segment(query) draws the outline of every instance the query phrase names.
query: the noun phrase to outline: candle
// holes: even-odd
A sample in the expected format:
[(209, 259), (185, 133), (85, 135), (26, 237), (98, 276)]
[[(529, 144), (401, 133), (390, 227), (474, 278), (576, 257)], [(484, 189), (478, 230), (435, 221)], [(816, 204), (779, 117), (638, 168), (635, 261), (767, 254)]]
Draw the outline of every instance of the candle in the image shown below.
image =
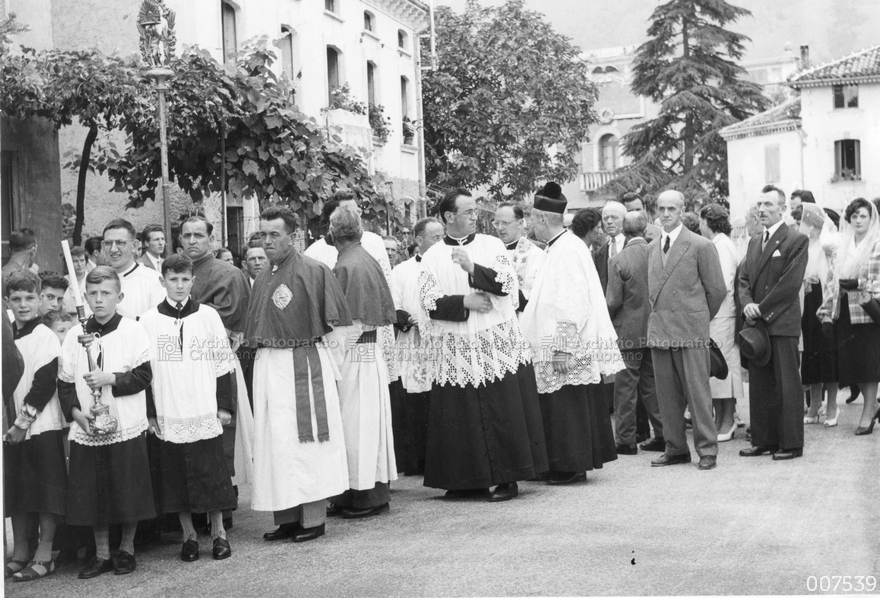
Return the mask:
[(78, 308), (83, 306), (83, 302), (82, 297), (73, 263), (68, 241), (66, 239), (62, 241), (62, 249), (70, 279), (70, 284), (74, 297), (75, 303)]

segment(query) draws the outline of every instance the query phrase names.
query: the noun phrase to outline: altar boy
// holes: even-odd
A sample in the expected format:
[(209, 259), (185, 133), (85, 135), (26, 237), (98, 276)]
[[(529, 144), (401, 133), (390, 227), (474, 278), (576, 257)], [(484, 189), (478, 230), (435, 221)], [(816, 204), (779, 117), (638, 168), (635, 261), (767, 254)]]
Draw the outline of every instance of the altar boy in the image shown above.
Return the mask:
[(232, 556), (224, 528), (222, 510), (234, 509), (237, 504), (224, 454), (222, 427), (232, 421), (235, 408), (234, 354), (229, 347), (227, 333), (218, 312), (210, 306), (198, 303), (189, 296), (194, 281), (192, 261), (184, 255), (176, 254), (163, 261), (161, 267), (167, 297), (161, 304), (145, 313), (140, 320), (149, 335), (153, 373), (152, 400), (148, 402), (150, 429), (161, 441), (161, 488), (163, 511), (178, 514), (183, 532), (182, 561), (191, 562), (199, 558), (198, 538), (193, 525), (192, 513), (209, 513), (213, 540), (213, 559), (220, 560)]
[[(12, 577), (16, 581), (31, 581), (48, 575), (56, 569), (52, 557), (52, 545), (59, 516), (65, 515), (67, 479), (63, 441), (64, 419), (56, 391), (57, 368), (61, 346), (57, 336), (40, 322), (39, 313), (41, 285), (39, 277), (28, 269), (12, 273), (6, 282), (6, 303), (14, 318), (13, 334), (15, 345), (23, 357), (24, 372), (5, 407), (8, 421), (14, 422), (4, 434), (4, 511), (12, 520), (14, 547), (12, 558), (5, 568), (5, 577)], [(28, 530), (35, 516), (39, 516), (39, 545), (33, 559), (29, 559)]]
[[(146, 431), (148, 427), (146, 393), (152, 378), (149, 339), (142, 325), (117, 313), (117, 303), (123, 298), (119, 276), (110, 267), (98, 266), (86, 276), (86, 298), (93, 313), (84, 327), (79, 323), (70, 330), (63, 344), (58, 386), (64, 412), (70, 422), (70, 459), (66, 524), (93, 527), (97, 554), (79, 574), (79, 579), (89, 579), (113, 570), (118, 575), (134, 572), (136, 565), (133, 540), (138, 521), (155, 517), (146, 442)], [(122, 524), (122, 538), (116, 563), (110, 559), (108, 528), (110, 524)], [(95, 419), (90, 410), (94, 402), (92, 390), (99, 392), (101, 402), (109, 408), (109, 418), (116, 421), (115, 429), (103, 418)], [(86, 351), (78, 338), (84, 334), (91, 335), (90, 350), (97, 368), (90, 367)]]

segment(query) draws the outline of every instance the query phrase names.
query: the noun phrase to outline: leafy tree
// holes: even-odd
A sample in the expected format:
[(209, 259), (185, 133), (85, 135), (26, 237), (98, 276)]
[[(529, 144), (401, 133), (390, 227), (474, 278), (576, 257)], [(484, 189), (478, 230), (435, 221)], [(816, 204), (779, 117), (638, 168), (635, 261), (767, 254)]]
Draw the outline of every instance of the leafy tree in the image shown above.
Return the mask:
[(484, 8), (475, 0), (468, 0), (464, 14), (458, 15), (447, 7), (439, 7), (436, 13), (437, 70), (426, 72), (423, 82), (424, 125), (427, 181), (432, 186), (487, 187), (492, 198), (511, 197), (521, 199), (536, 189), (539, 182), (550, 179), (564, 181), (571, 180), (577, 171), (575, 156), (595, 119), (592, 107), (596, 98), (596, 89), (587, 77), (585, 64), (579, 58), (580, 50), (554, 31), (541, 14), (524, 9), (524, 0), (509, 0), (500, 7)]
[[(167, 132), (170, 178), (196, 202), (224, 188), (235, 194), (256, 196), (259, 200), (287, 202), (315, 234), (322, 201), (339, 189), (353, 190), (362, 201), (366, 219), (385, 221), (389, 208), (382, 175), (371, 175), (357, 151), (342, 144), (340, 138), (300, 112), (292, 102), (289, 81), (277, 78), (269, 68), (274, 57), (265, 40), (260, 40), (241, 56), (237, 66), (221, 66), (205, 51), (191, 49), (172, 63), (174, 73), (167, 92)], [(155, 198), (161, 176), (156, 92), (135, 60), (108, 57), (96, 52), (36, 51), (25, 49), (19, 54), (0, 52), (0, 109), (14, 118), (45, 117), (58, 127), (77, 122), (88, 129), (82, 153), (67, 164), (79, 170), (74, 243), (81, 243), (86, 175), (90, 170), (110, 176), (114, 190), (128, 195), (127, 207), (138, 207)], [(98, 133), (120, 131), (128, 135), (122, 151)], [(400, 227), (409, 223), (394, 211), (392, 223)]]
[(741, 79), (747, 72), (735, 62), (743, 57), (748, 37), (728, 30), (726, 26), (751, 13), (724, 0), (669, 0), (654, 9), (648, 31), (650, 39), (638, 48), (634, 64), (633, 93), (647, 97), (661, 106), (657, 117), (636, 126), (622, 139), (623, 153), (633, 159), (633, 163), (605, 187), (610, 192), (640, 191), (651, 195), (672, 187), (696, 198), (720, 198), (728, 195), (727, 146), (718, 131), (767, 108), (767, 101), (758, 85)]

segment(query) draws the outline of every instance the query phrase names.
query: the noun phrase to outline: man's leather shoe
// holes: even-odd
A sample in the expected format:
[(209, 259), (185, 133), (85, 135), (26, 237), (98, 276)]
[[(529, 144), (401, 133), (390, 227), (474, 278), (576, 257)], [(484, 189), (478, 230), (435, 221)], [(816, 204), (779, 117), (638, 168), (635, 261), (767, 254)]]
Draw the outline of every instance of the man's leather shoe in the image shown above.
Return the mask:
[(328, 517), (341, 516), (345, 508), (341, 506), (334, 503), (330, 502), (326, 509), (326, 516)]
[(773, 460), (789, 460), (803, 456), (803, 448), (796, 448), (792, 449), (781, 449), (771, 456)]
[(742, 457), (756, 457), (761, 456), (767, 454), (772, 454), (776, 453), (779, 449), (775, 446), (753, 446), (748, 448), (740, 450), (739, 455)]
[(213, 546), (212, 555), (214, 560), (222, 560), (230, 557), (232, 553), (230, 545), (227, 539), (218, 537), (213, 540)]
[(274, 541), (286, 539), (292, 537), (299, 527), (299, 523), (283, 523), (275, 530), (265, 533), (263, 537), (265, 541)]
[(548, 480), (547, 485), (567, 485), (582, 482), (586, 482), (586, 472), (559, 472), (557, 476)]
[(314, 540), (324, 535), (325, 535), (325, 523), (313, 528), (300, 528), (292, 535), (292, 542), (297, 543)]
[(713, 455), (706, 455), (701, 457), (698, 465), (698, 469), (703, 470), (708, 470), (716, 468), (717, 462), (717, 457)]
[(491, 502), (501, 502), (510, 500), (518, 496), (518, 486), (516, 482), (512, 482), (510, 483), (506, 483), (500, 484), (491, 492), (488, 500)]
[(180, 555), (181, 560), (185, 562), (192, 562), (199, 559), (199, 544), (197, 540), (189, 539), (183, 543)]
[(666, 444), (664, 438), (660, 437), (656, 437), (648, 440), (640, 444), (639, 448), (644, 451), (657, 452), (665, 452)]
[(664, 454), (651, 462), (651, 467), (659, 467), (691, 463), (691, 458), (690, 453), (686, 453), (678, 455), (671, 456), (664, 453)]
[(91, 579), (113, 570), (114, 570), (114, 565), (111, 559), (102, 559), (97, 557), (93, 557), (87, 566), (79, 573), (78, 578), (81, 579)]
[(638, 434), (637, 432), (636, 437), (636, 444), (643, 442), (649, 439), (650, 437), (650, 433), (646, 434)]
[(373, 507), (361, 509), (350, 508), (343, 510), (342, 517), (346, 519), (350, 519), (365, 518), (390, 512), (390, 507), (389, 503), (384, 503), (384, 504)]
[(619, 455), (634, 455), (638, 454), (638, 448), (636, 444), (616, 444), (616, 453)]
[(122, 575), (131, 573), (136, 570), (136, 561), (134, 555), (124, 551), (120, 551), (115, 566), (115, 575)]

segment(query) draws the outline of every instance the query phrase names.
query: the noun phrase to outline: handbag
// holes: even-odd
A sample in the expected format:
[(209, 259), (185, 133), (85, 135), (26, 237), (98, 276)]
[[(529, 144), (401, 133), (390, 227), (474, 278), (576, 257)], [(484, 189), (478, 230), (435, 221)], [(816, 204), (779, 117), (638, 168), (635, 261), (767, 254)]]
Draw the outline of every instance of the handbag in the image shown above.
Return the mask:
[(875, 324), (880, 324), (880, 299), (875, 298), (871, 298), (866, 302), (859, 305), (871, 318)]
[(727, 378), (729, 373), (728, 365), (719, 345), (714, 340), (710, 339), (709, 341), (710, 353), (710, 376), (720, 380), (723, 380)]

